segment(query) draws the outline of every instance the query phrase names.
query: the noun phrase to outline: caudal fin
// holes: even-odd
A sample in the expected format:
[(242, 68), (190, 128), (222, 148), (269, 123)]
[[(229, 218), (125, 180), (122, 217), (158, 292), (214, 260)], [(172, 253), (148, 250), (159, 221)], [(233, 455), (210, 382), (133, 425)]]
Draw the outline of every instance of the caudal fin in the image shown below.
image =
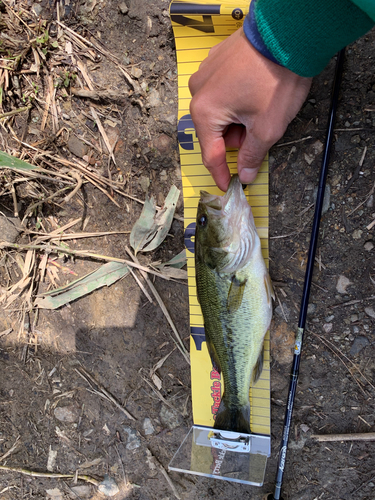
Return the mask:
[(214, 428), (220, 430), (224, 430), (236, 432), (251, 434), (250, 425), (250, 404), (240, 407), (230, 407), (225, 404), (224, 397), (220, 404), (220, 405), (215, 421)]

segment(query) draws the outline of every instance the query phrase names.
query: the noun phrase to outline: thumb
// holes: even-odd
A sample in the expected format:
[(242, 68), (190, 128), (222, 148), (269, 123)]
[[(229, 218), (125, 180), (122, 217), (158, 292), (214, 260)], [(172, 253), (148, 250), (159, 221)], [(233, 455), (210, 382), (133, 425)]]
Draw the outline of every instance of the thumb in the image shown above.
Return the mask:
[(240, 181), (244, 184), (248, 184), (254, 181), (265, 157), (268, 150), (264, 142), (256, 138), (253, 134), (248, 132), (239, 150), (238, 154), (237, 167)]

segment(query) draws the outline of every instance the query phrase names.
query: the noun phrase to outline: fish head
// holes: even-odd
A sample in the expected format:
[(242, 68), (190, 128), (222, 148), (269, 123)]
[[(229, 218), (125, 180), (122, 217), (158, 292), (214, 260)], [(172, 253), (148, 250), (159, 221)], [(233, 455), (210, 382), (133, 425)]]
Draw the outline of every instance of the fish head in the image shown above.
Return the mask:
[(257, 236), (251, 208), (248, 203), (238, 176), (233, 176), (227, 191), (223, 196), (213, 195), (201, 190), (197, 213), (195, 244), (196, 259), (219, 272), (230, 273), (240, 269), (245, 265), (251, 257), (252, 250)]

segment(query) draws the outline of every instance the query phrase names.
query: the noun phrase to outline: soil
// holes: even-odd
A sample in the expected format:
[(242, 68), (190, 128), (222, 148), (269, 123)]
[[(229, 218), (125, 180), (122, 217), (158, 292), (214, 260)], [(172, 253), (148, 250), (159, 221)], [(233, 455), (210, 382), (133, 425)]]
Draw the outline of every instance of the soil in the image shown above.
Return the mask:
[[(13, 326), (14, 332), (0, 337), (0, 458), (10, 449), (18, 437), (17, 447), (0, 465), (47, 472), (47, 458), (56, 453), (53, 473), (85, 474), (102, 480), (107, 473), (121, 489), (113, 499), (169, 499), (175, 496), (159, 465), (165, 469), (192, 424), (189, 367), (173, 343), (171, 330), (158, 304), (150, 303), (130, 275), (113, 285), (98, 290), (55, 311), (26, 314), (20, 329), (20, 311), (15, 307), (1, 313), (0, 333)], [(329, 172), (326, 213), (322, 217), (318, 251), (282, 495), (288, 500), (374, 499), (375, 489), (373, 443), (364, 441), (319, 443), (310, 436), (317, 434), (365, 433), (375, 431), (375, 306), (374, 229), (366, 227), (375, 219), (374, 184), (375, 76), (375, 34), (374, 30), (348, 48)], [(98, 154), (99, 132), (90, 114), (90, 100), (70, 94), (60, 102), (63, 114), (62, 123), (76, 140), (53, 137), (50, 121), (37, 139), (44, 142), (42, 149), (60, 153), (66, 159), (92, 155), (98, 174), (126, 180), (125, 193), (144, 201), (146, 184), (161, 205), (173, 183), (181, 188), (177, 138), (177, 86), (175, 53), (167, 1), (88, 2), (66, 2), (60, 20), (83, 36), (97, 40), (123, 63), (145, 91), (138, 94), (130, 88), (115, 64), (105, 57), (98, 61), (84, 60), (97, 89), (114, 91), (119, 97), (95, 105), (115, 146), (116, 167), (107, 168), (108, 156)], [(280, 142), (270, 152), (270, 273), (276, 289), (275, 313), (271, 332), (272, 428), (272, 455), (268, 462), (264, 487), (258, 488), (169, 472), (180, 499), (235, 498), (260, 499), (273, 488), (289, 378), (292, 345), (297, 325), (313, 214), (314, 194), (322, 157), (335, 61), (315, 79), (307, 102)], [(67, 204), (44, 204), (38, 218), (28, 218), (28, 229), (37, 228), (38, 220), (48, 232), (78, 217), (77, 231), (130, 231), (143, 206), (131, 198), (112, 193), (116, 204), (89, 182)], [(10, 471), (0, 471), (0, 499), (103, 498), (96, 488), (81, 480), (33, 477)], [(154, 283), (188, 349), (189, 329), (187, 285), (157, 278)], [(117, 234), (69, 242), (72, 249), (89, 249), (98, 254), (127, 258), (128, 234)], [(183, 206), (181, 197), (168, 239), (151, 255), (140, 256), (141, 262), (166, 261), (183, 249)], [(33, 118), (42, 114), (34, 107), (27, 122), (20, 117), (13, 122), (13, 131), (27, 143), (36, 142)], [(80, 277), (99, 266), (100, 261), (78, 258), (58, 261)], [(13, 250), (13, 261), (0, 268), (2, 288), (21, 278)], [(39, 4), (26, 3), (22, 6), (29, 11), (37, 6), (43, 19), (55, 19), (55, 5), (44, 0)], [(159, 394), (151, 381), (150, 371), (166, 354), (171, 354), (157, 371), (161, 383)], [(14, 153), (22, 151), (5, 126), (1, 141)], [(120, 408), (104, 397), (99, 387), (105, 388), (135, 420), (128, 418)], [(22, 218), (31, 194), (20, 193)], [(1, 199), (2, 210), (14, 208), (9, 194)], [(59, 271), (60, 286), (72, 278)], [(30, 242), (30, 236), (21, 236), (20, 242)], [(83, 373), (89, 373), (97, 383), (92, 382)], [(78, 138), (85, 137), (91, 146)]]

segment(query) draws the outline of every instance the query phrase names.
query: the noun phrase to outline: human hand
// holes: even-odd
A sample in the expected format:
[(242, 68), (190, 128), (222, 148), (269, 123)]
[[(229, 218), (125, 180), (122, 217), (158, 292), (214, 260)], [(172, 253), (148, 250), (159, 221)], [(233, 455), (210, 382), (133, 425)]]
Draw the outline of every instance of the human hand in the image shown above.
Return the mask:
[(242, 183), (247, 184), (253, 181), (269, 148), (282, 137), (289, 123), (297, 114), (308, 94), (311, 84), (311, 78), (301, 77), (287, 69), (272, 62), (259, 53), (248, 41), (241, 28), (225, 40), (211, 49), (208, 56), (201, 64), (199, 70), (189, 79), (189, 86), (192, 96), (190, 111), (201, 147), (203, 162), (220, 189), (226, 191), (230, 181), (230, 175), (226, 159), (226, 147), (239, 148), (238, 159), (238, 173)]

